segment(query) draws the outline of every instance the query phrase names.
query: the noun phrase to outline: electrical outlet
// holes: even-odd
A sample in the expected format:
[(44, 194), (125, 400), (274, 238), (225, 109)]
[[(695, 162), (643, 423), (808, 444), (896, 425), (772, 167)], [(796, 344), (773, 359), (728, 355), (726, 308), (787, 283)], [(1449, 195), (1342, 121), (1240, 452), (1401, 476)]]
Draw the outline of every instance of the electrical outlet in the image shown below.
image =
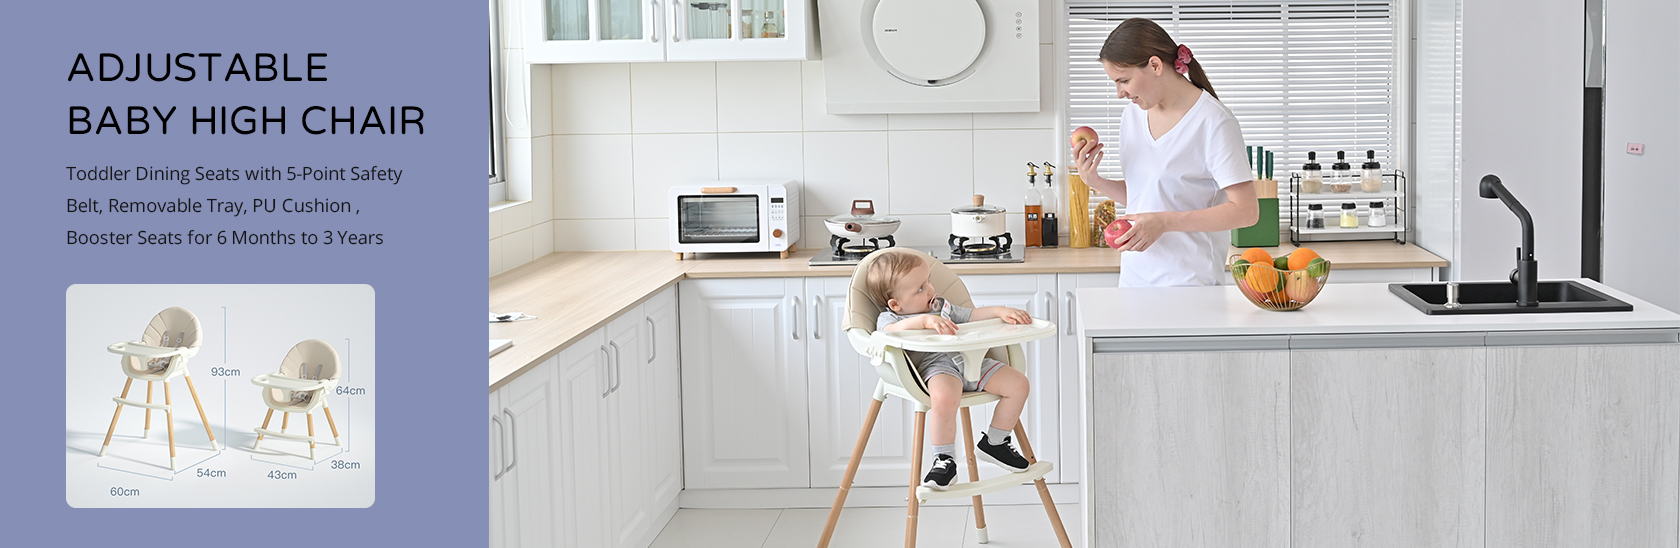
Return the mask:
[(1629, 154), (1638, 155), (1642, 155), (1644, 146), (1642, 143), (1628, 143), (1625, 151)]

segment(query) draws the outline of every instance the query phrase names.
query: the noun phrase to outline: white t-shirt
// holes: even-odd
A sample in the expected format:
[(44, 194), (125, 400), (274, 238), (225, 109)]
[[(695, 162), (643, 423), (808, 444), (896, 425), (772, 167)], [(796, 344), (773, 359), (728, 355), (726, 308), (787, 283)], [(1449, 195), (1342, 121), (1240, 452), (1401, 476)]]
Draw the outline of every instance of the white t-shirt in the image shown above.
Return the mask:
[[(1133, 104), (1124, 109), (1115, 147), (1124, 171), (1127, 188), (1126, 213), (1200, 210), (1225, 202), (1223, 188), (1253, 179), (1245, 155), (1240, 125), (1229, 109), (1205, 90), (1180, 121), (1157, 141), (1151, 136), (1145, 111)], [(1229, 233), (1168, 231), (1145, 251), (1121, 253), (1121, 287), (1203, 286), (1219, 284)]]

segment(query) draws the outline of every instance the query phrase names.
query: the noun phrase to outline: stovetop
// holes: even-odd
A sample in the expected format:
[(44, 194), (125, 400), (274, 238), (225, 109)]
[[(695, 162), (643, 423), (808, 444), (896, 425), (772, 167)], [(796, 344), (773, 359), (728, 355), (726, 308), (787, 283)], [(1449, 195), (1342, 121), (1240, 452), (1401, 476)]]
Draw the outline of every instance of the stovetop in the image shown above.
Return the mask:
[[(947, 264), (1004, 263), (1024, 263), (1024, 256), (1018, 248), (993, 255), (964, 255), (955, 253), (947, 246), (906, 246), (929, 254)], [(813, 256), (808, 263), (809, 266), (853, 266), (861, 262), (863, 256), (841, 256), (836, 254), (834, 247), (829, 247)]]

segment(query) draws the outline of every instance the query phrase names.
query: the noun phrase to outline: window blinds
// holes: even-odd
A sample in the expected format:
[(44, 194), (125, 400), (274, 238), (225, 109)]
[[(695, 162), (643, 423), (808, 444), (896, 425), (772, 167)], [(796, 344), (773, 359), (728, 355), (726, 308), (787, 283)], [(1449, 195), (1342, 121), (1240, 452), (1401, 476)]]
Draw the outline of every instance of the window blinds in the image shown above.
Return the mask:
[[(1096, 58), (1104, 40), (1121, 21), (1138, 16), (1156, 21), (1178, 42), (1189, 47), (1206, 72), (1220, 99), (1238, 117), (1246, 144), (1261, 146), (1275, 154), (1275, 174), (1281, 185), (1280, 196), (1288, 196), (1288, 170), (1301, 168), (1308, 151), (1317, 151), (1319, 161), (1328, 172), (1338, 150), (1344, 150), (1356, 171), (1370, 149), (1386, 170), (1393, 167), (1398, 98), (1395, 57), (1397, 8), (1392, 1), (1316, 2), (1203, 1), (1142, 2), (1067, 0), (1068, 32), (1068, 127), (1091, 126), (1103, 136), (1115, 135), (1125, 106)], [(1098, 173), (1107, 178), (1123, 178), (1123, 169), (1114, 153), (1106, 156)]]

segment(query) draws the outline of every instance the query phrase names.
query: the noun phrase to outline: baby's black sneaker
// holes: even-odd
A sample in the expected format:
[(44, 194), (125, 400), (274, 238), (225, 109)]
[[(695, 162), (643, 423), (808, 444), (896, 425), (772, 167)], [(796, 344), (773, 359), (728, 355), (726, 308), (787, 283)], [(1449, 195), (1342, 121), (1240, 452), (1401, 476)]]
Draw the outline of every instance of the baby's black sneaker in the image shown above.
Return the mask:
[(1030, 466), (1026, 459), (1015, 450), (1010, 443), (1011, 438), (1004, 438), (1001, 443), (993, 445), (986, 434), (983, 434), (976, 447), (980, 452), (981, 459), (992, 463), (1012, 472), (1023, 472)]
[(956, 475), (956, 464), (953, 457), (949, 455), (940, 454), (935, 457), (933, 465), (924, 478), (922, 486), (939, 491), (945, 491), (952, 482)]

